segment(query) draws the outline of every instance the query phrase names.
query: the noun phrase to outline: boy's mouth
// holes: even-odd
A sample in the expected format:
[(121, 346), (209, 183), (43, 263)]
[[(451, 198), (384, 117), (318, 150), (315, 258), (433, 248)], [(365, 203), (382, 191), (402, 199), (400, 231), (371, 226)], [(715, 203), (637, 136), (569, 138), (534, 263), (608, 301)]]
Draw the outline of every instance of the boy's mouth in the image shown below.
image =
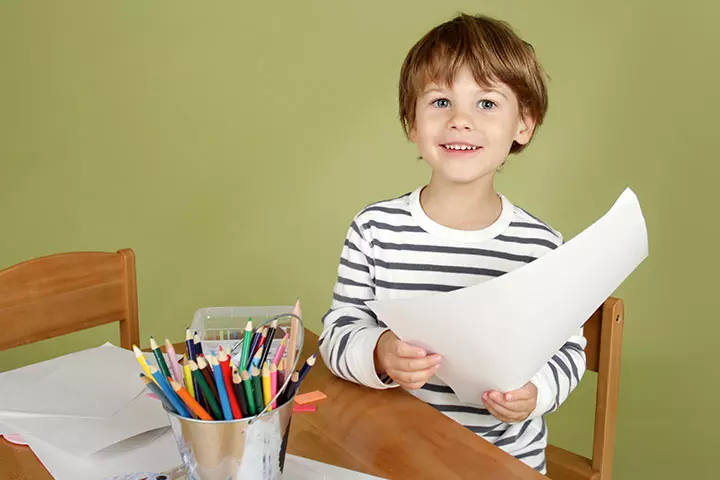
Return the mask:
[(475, 145), (463, 143), (447, 143), (445, 144), (440, 144), (441, 147), (447, 151), (454, 152), (465, 152), (476, 151), (482, 148), (482, 147)]

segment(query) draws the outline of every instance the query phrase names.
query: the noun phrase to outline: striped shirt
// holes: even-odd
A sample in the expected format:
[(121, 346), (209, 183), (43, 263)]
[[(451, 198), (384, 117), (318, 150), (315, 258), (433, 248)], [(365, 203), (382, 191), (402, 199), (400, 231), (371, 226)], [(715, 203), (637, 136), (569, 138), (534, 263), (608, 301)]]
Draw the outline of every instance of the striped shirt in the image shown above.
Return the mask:
[[(495, 278), (531, 262), (561, 245), (563, 240), (560, 234), (501, 195), (502, 213), (493, 224), (481, 230), (471, 231), (455, 230), (436, 223), (425, 214), (419, 202), (421, 187), (399, 198), (371, 204), (356, 215), (348, 231), (341, 255), (331, 308), (323, 318), (323, 329), (320, 339), (320, 351), (329, 369), (336, 375), (349, 381), (380, 389), (396, 386), (390, 379), (375, 373), (374, 351), (378, 338), (387, 328), (364, 303), (369, 300), (398, 299), (451, 291)], [(569, 339), (532, 379), (538, 390), (537, 407), (524, 422), (504, 423), (492, 416), (479, 400), (474, 404), (463, 403), (443, 381), (434, 376), (421, 388), (410, 393), (542, 473), (546, 473), (545, 454), (547, 431), (544, 415), (557, 409), (577, 385), (585, 372), (585, 339), (580, 331)]]

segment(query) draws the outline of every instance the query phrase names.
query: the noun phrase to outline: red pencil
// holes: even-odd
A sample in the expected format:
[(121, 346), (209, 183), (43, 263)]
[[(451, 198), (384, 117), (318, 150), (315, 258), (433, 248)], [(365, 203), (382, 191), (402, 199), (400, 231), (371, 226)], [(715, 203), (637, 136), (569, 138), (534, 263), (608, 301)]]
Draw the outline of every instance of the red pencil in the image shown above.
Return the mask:
[(236, 398), (232, 381), (232, 373), (230, 367), (230, 358), (222, 349), (217, 356), (220, 366), (232, 413), (234, 419), (238, 419), (242, 418), (242, 413)]

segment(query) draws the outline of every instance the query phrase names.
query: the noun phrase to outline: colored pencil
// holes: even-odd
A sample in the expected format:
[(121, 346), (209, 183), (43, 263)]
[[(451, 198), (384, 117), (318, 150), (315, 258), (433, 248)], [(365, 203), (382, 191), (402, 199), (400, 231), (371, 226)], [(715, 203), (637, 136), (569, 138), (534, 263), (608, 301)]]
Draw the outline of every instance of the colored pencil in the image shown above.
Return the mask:
[(206, 358), (206, 359), (213, 369), (213, 374), (215, 381), (222, 410), (223, 416), (225, 420), (233, 420), (233, 415), (230, 407), (228, 395), (226, 390), (222, 372), (217, 359), (210, 353)]
[(145, 357), (144, 353), (134, 344), (132, 347), (137, 360), (141, 367), (147, 377), (151, 379), (157, 384), (154, 379), (149, 369), (149, 366)]
[(306, 361), (303, 366), (299, 372), (299, 378), (298, 383), (302, 382), (316, 361), (316, 353), (313, 353)]
[(160, 387), (155, 383), (154, 379), (147, 377), (145, 374), (141, 373), (140, 376), (142, 380), (150, 391), (162, 402), (166, 409), (174, 413), (178, 413), (177, 411), (167, 397), (162, 391)]
[(257, 352), (262, 348), (265, 343), (268, 331), (268, 327), (266, 326), (264, 327), (263, 327), (261, 332), (260, 337), (255, 348), (250, 354), (251, 358), (254, 358)]
[(207, 360), (204, 355), (199, 355), (196, 362), (200, 371), (202, 375), (205, 379), (212, 392), (217, 400), (219, 401), (219, 395), (217, 387), (214, 379), (214, 375), (212, 367), (208, 364)]
[(260, 371), (258, 367), (253, 366), (250, 373), (252, 384), (253, 393), (256, 407), (256, 414), (260, 414), (264, 408), (263, 392), (261, 379), (260, 375)]
[[(271, 385), (270, 372), (266, 363), (262, 368), (262, 377), (263, 399), (263, 405), (267, 406), (271, 404), (272, 396), (272, 389)], [(272, 410), (272, 405), (266, 410)]]
[(197, 331), (195, 331), (193, 337), (193, 341), (194, 351), (196, 356), (204, 353), (203, 350), (201, 341), (199, 335)]
[(277, 393), (278, 386), (277, 381), (277, 376), (278, 372), (276, 364), (271, 362), (269, 370), (270, 375), (271, 393), (270, 397), (273, 399), (272, 404), (273, 409), (277, 408), (277, 401), (275, 397)]
[(281, 341), (281, 342), (273, 358), (273, 363), (277, 365), (279, 365), (285, 351), (287, 344), (287, 338), (288, 338), (287, 334), (286, 334)]
[(177, 355), (174, 347), (167, 337), (165, 339), (166, 354), (167, 353), (170, 363), (170, 367), (173, 378), (178, 382), (182, 383), (183, 379), (183, 368), (179, 363), (177, 359)]
[(223, 414), (218, 403), (215, 399), (211, 390), (200, 371), (197, 364), (191, 360), (189, 362), (193, 377), (203, 395), (198, 395), (204, 397), (208, 404), (213, 417), (217, 420), (223, 420)]
[(189, 412), (179, 397), (174, 391), (167, 380), (159, 370), (154, 366), (150, 366), (150, 371), (151, 373), (162, 390), (166, 395), (168, 399), (175, 409), (178, 415), (188, 418), (192, 418)]
[(191, 397), (188, 391), (179, 383), (171, 379), (170, 384), (173, 389), (183, 401), (186, 405), (196, 416), (202, 420), (210, 421), (212, 418), (207, 412), (195, 399)]
[(250, 415), (256, 415), (258, 412), (255, 405), (255, 399), (251, 379), (249, 374), (246, 370), (242, 370), (240, 373), (241, 378), (244, 391), (248, 406), (248, 411)]
[(165, 361), (163, 353), (160, 349), (158, 345), (152, 336), (150, 338), (150, 346), (155, 358), (158, 367), (165, 377), (169, 377), (171, 374)]
[(240, 365), (241, 369), (245, 369), (249, 368), (251, 360), (255, 353), (257, 345), (261, 337), (261, 331), (254, 331), (253, 334), (250, 349), (248, 353), (248, 357), (245, 365)]
[(291, 329), (289, 334), (289, 338), (287, 350), (287, 363), (285, 373), (286, 377), (292, 374), (293, 369), (294, 369), (298, 337), (299, 335), (300, 323), (297, 318), (302, 318), (302, 312), (299, 298), (298, 298), (292, 312), (293, 316), (291, 319)]
[(236, 398), (232, 380), (232, 374), (230, 366), (230, 358), (222, 349), (218, 354), (217, 358), (222, 373), (222, 377), (224, 381), (227, 394), (233, 418), (238, 419), (242, 418), (242, 412)]
[(284, 397), (283, 403), (291, 401), (296, 390), (298, 382), (299, 376), (298, 372), (294, 372), (291, 377), (291, 379), (287, 387), (284, 392), (283, 399)]
[(260, 363), (265, 347), (265, 345), (261, 345), (258, 349), (253, 358), (251, 364), (254, 368), (255, 367), (261, 368), (262, 364)]
[[(282, 358), (277, 366), (277, 380), (278, 390), (280, 390), (284, 384), (286, 377), (284, 372), (285, 370), (285, 365), (286, 359)], [(278, 401), (282, 401), (282, 394)]]
[(272, 343), (278, 326), (278, 321), (274, 320), (271, 324), (271, 326), (268, 331), (265, 342), (265, 348), (261, 357), (260, 361), (260, 365), (264, 365), (267, 359), (269, 352), (272, 347)]
[(194, 344), (193, 335), (189, 328), (186, 328), (186, 345), (187, 353), (189, 360), (196, 361), (196, 354), (194, 348)]
[(249, 357), (251, 344), (252, 334), (252, 321), (248, 320), (245, 328), (242, 345), (242, 352), (240, 364), (243, 369), (246, 365)]
[[(316, 354), (314, 353), (308, 358), (299, 372), (295, 372), (292, 377), (292, 382), (288, 386), (286, 399), (289, 400), (296, 394), (302, 382), (307, 375), (309, 371), (316, 362)], [(297, 380), (294, 378), (297, 373)]]
[(185, 358), (183, 358), (184, 363), (183, 368), (183, 374), (185, 387), (192, 396), (197, 399), (200, 398), (200, 392), (196, 392), (194, 388), (194, 384), (192, 376), (192, 372), (190, 366)]
[(247, 417), (251, 415), (249, 411), (248, 405), (242, 383), (242, 379), (236, 367), (234, 365), (232, 368), (232, 373), (233, 389), (240, 408), (243, 417)]

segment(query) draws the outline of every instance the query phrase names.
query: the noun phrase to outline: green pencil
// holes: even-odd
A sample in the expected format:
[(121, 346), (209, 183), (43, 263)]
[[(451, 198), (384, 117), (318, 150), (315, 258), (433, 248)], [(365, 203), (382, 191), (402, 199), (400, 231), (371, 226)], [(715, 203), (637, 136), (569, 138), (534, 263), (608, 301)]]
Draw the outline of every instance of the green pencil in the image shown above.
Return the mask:
[(255, 403), (256, 407), (256, 414), (260, 414), (264, 408), (263, 393), (261, 380), (260, 376), (260, 372), (259, 367), (253, 366), (251, 370), (252, 383)]
[(224, 419), (224, 416), (210, 388), (195, 362), (191, 360), (189, 363), (193, 377), (198, 384), (202, 393), (210, 407), (214, 419), (219, 420)]
[(255, 404), (252, 385), (251, 383), (250, 376), (246, 370), (242, 370), (240, 374), (248, 406), (249, 414), (254, 416), (258, 413), (256, 409)]
[(151, 335), (150, 340), (150, 345), (154, 355), (159, 368), (165, 378), (171, 377), (171, 375), (167, 365), (165, 361), (164, 356), (158, 345), (155, 341)]
[(252, 321), (248, 319), (245, 329), (243, 339), (242, 352), (240, 365), (243, 369), (246, 365), (249, 357), (253, 327), (252, 326)]

